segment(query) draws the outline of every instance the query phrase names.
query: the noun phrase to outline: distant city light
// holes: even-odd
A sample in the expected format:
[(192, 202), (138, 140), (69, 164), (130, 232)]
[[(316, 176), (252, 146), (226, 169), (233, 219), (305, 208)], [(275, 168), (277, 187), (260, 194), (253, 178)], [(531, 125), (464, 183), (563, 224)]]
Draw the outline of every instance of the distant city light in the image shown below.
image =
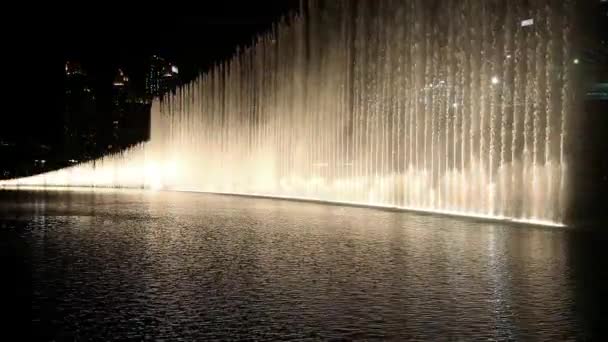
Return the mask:
[(458, 103), (454, 103), (452, 104), (453, 108), (458, 108)]
[(179, 73), (177, 66), (171, 66), (171, 71), (176, 74)]
[(494, 85), (499, 84), (500, 82), (499, 78), (497, 76), (493, 76), (491, 79), (491, 83)]
[(523, 27), (530, 26), (534, 25), (534, 19), (530, 18), (532, 19), (528, 19), (521, 21), (521, 26)]
[(510, 55), (509, 53), (506, 57), (507, 59), (511, 59), (512, 57), (511, 53)]
[(580, 62), (581, 61), (577, 58), (575, 58), (573, 62), (575, 64), (579, 64)]

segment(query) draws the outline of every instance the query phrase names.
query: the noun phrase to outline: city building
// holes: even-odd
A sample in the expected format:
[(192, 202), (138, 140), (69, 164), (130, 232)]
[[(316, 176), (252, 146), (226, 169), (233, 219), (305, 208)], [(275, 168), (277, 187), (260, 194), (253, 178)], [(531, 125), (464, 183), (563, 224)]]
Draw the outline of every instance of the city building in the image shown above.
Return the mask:
[(83, 155), (93, 157), (96, 146), (95, 128), (96, 108), (96, 98), (89, 78), (86, 72), (78, 62), (74, 61), (67, 61), (65, 64), (65, 93), (64, 102), (65, 106), (63, 119), (64, 137), (64, 158), (69, 159), (82, 156)]
[(65, 70), (66, 76), (74, 77), (79, 76), (86, 76), (86, 74), (83, 69), (79, 62), (73, 61), (66, 61), (65, 66)]
[(124, 72), (121, 68), (119, 68), (113, 81), (112, 88), (113, 89), (112, 96), (112, 104), (113, 106), (110, 120), (111, 134), (111, 140), (105, 149), (111, 150), (115, 146), (120, 146), (121, 134), (122, 127), (129, 111), (129, 105), (131, 101), (129, 101), (130, 89), (129, 77)]
[(150, 59), (149, 67), (146, 76), (145, 84), (146, 92), (146, 96), (149, 102), (155, 97), (159, 96), (170, 90), (174, 89), (178, 82), (178, 78), (179, 70), (177, 66), (167, 61), (163, 58), (157, 55), (153, 55)]
[(112, 93), (113, 99), (112, 99), (114, 107), (123, 107), (128, 102), (129, 94), (129, 80), (128, 76), (124, 73), (122, 69), (119, 68), (113, 82), (113, 95)]
[(112, 109), (109, 116), (104, 114), (103, 122), (105, 142), (103, 149), (107, 152), (118, 151), (128, 146), (147, 140), (148, 136), (150, 105), (146, 95), (143, 96), (143, 89), (138, 89), (136, 80), (131, 80), (127, 73), (124, 69), (119, 68), (116, 72), (112, 85)]

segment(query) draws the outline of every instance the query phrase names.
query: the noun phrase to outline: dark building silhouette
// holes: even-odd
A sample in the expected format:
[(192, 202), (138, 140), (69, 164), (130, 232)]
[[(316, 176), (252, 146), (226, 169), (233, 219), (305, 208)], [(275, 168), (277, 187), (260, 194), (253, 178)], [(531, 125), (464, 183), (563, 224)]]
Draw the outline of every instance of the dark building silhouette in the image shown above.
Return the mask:
[(174, 89), (178, 82), (178, 75), (179, 71), (177, 67), (163, 58), (157, 55), (153, 55), (150, 59), (150, 62), (145, 82), (146, 94), (147, 99), (150, 101), (155, 97), (159, 96), (170, 90)]
[(87, 74), (78, 62), (71, 61), (67, 61), (65, 65), (65, 107), (63, 119), (63, 130), (64, 136), (63, 147), (63, 157), (67, 160), (73, 160), (77, 158), (90, 158), (94, 156), (97, 145), (96, 128), (96, 98), (90, 81)]
[(586, 4), (586, 11), (582, 14), (584, 24), (580, 29), (585, 33), (580, 37), (581, 54), (575, 61), (581, 72), (580, 87), (585, 90), (584, 105), (584, 111), (579, 113), (577, 134), (574, 138), (575, 143), (571, 152), (573, 161), (571, 173), (574, 181), (572, 195), (574, 219), (581, 222), (608, 221), (608, 213), (605, 209), (608, 198), (608, 159), (606, 153), (608, 149), (608, 140), (605, 135), (608, 130), (608, 0), (597, 0)]
[(131, 102), (129, 98), (130, 94), (130, 86), (129, 77), (125, 74), (123, 70), (119, 68), (113, 81), (112, 88), (113, 89), (112, 96), (112, 112), (110, 125), (111, 129), (111, 140), (109, 144), (106, 148), (110, 150), (117, 146), (121, 146), (121, 135), (122, 127), (130, 109), (129, 105)]
[(110, 133), (104, 148), (106, 152), (118, 151), (133, 144), (147, 140), (148, 136), (149, 120), (149, 101), (140, 95), (142, 93), (131, 80), (127, 73), (124, 69), (120, 68), (117, 71), (112, 84), (112, 110), (105, 125), (108, 129)]

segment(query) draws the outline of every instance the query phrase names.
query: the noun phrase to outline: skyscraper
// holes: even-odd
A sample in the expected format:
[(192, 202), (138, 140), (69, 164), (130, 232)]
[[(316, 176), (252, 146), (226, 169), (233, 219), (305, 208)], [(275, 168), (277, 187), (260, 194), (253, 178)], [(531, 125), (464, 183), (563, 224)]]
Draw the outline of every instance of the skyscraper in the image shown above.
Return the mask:
[(113, 105), (111, 121), (111, 143), (106, 147), (109, 151), (114, 147), (120, 145), (121, 132), (124, 122), (129, 110), (128, 105), (129, 101), (129, 78), (120, 67), (119, 67), (113, 81), (112, 88), (113, 88), (112, 95), (112, 103)]
[[(127, 73), (124, 69), (119, 68), (116, 72), (112, 85), (112, 108), (110, 116), (106, 116), (103, 120), (103, 127), (108, 127), (106, 144), (104, 146), (105, 151), (118, 151), (130, 145), (146, 140), (148, 136), (149, 118), (149, 114), (150, 106), (147, 102), (147, 96), (142, 98), (136, 87), (136, 80), (131, 80)], [(153, 82), (149, 84), (153, 86), (159, 85)], [(145, 84), (148, 85), (148, 77)]]
[(81, 156), (92, 157), (95, 146), (94, 120), (96, 115), (96, 100), (94, 92), (87, 74), (78, 62), (68, 60), (65, 64), (65, 95), (64, 99), (65, 103), (63, 129), (64, 127), (64, 145), (65, 159), (81, 158)]
[(122, 69), (119, 68), (114, 79), (113, 84), (113, 103), (115, 107), (122, 107), (127, 100), (129, 90), (128, 88), (129, 84), (129, 80), (128, 76), (124, 73)]
[(149, 68), (146, 77), (145, 85), (146, 89), (146, 96), (149, 101), (153, 98), (173, 89), (177, 84), (179, 71), (177, 67), (163, 58), (157, 55), (153, 55), (150, 59)]

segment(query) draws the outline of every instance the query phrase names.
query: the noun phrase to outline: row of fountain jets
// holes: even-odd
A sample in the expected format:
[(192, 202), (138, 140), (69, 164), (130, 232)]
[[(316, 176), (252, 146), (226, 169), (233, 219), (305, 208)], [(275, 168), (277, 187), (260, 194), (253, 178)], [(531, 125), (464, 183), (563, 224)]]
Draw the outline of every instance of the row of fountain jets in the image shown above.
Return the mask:
[(573, 86), (576, 73), (571, 12), (572, 0), (498, 1), (458, 0), (440, 2), (387, 0), (375, 2), (357, 1), (310, 1), (305, 8), (276, 24), (272, 31), (258, 37), (253, 44), (174, 92), (153, 101), (150, 140), (124, 152), (50, 173), (1, 183), (5, 185), (128, 187), (241, 194), (306, 199), (530, 221), (548, 224), (562, 224), (568, 201), (569, 170), (568, 163), (569, 130), (578, 107)]

